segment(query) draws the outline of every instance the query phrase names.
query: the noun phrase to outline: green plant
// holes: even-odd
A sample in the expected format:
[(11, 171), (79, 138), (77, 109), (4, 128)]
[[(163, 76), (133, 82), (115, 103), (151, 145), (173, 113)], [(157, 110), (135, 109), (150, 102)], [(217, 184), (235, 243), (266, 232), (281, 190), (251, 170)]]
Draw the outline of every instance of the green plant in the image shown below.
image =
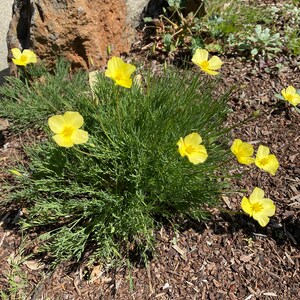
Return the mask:
[(265, 28), (263, 29), (261, 25), (256, 25), (254, 35), (252, 36), (247, 37), (247, 40), (251, 42), (250, 47), (252, 48), (251, 53), (253, 57), (259, 53), (263, 54), (261, 55), (266, 55), (266, 53), (276, 53), (281, 52), (281, 49), (282, 43), (280, 39), (280, 35), (279, 33), (271, 34), (269, 28)]
[(295, 55), (299, 55), (300, 53), (300, 32), (299, 28), (300, 16), (300, 8), (296, 7), (294, 2), (294, 5), (289, 4), (285, 4), (282, 11), (283, 17), (285, 21), (284, 26), (284, 36), (287, 49), (293, 54)]
[[(22, 132), (31, 127), (42, 129), (49, 136), (42, 141), (26, 148), (30, 162), (26, 171), (19, 171), (24, 175), (16, 177), (17, 183), (9, 200), (27, 208), (27, 213), (21, 222), (24, 229), (39, 229), (39, 250), (53, 258), (55, 264), (63, 260), (73, 259), (80, 260), (87, 249), (91, 260), (100, 259), (110, 262), (121, 259), (134, 251), (146, 259), (147, 253), (154, 249), (154, 231), (164, 219), (175, 222), (176, 218), (191, 218), (200, 220), (208, 216), (206, 208), (211, 205), (217, 205), (220, 194), (228, 187), (227, 170), (230, 166), (228, 143), (226, 135), (229, 130), (223, 127), (229, 109), (226, 104), (229, 94), (213, 96), (217, 82), (187, 73), (183, 74), (170, 68), (160, 77), (145, 73), (143, 85), (135, 83), (130, 90), (117, 86), (109, 79), (99, 74), (92, 93), (88, 85), (86, 74), (81, 72), (70, 77), (68, 64), (59, 62), (53, 75), (42, 68), (31, 68), (32, 81), (27, 86), (17, 78), (8, 78), (8, 82), (0, 88), (2, 100), (0, 115), (10, 119), (16, 131)], [(90, 134), (88, 143), (70, 148), (59, 148), (52, 139), (46, 120), (55, 114), (61, 114), (67, 111), (79, 111), (84, 119), (84, 130)], [(191, 132), (199, 132), (208, 154), (207, 161), (195, 166), (178, 153), (176, 142)]]
[(254, 31), (251, 35), (249, 34), (245, 35), (245, 33), (241, 34), (233, 35), (229, 35), (228, 40), (230, 47), (234, 48), (238, 51), (246, 51), (254, 57), (258, 54), (265, 56), (272, 57), (277, 53), (281, 52), (283, 44), (279, 33), (271, 34), (270, 28), (262, 28), (262, 25), (257, 25), (254, 30)]
[(10, 268), (9, 272), (3, 274), (6, 278), (7, 282), (6, 286), (1, 288), (0, 295), (1, 299), (6, 300), (7, 299), (25, 300), (29, 294), (28, 287), (29, 285), (26, 272), (22, 269), (21, 265), (32, 255), (25, 255), (25, 250), (28, 245), (28, 239), (25, 237), (23, 237), (21, 242), (16, 253), (12, 252), (7, 261), (8, 261)]

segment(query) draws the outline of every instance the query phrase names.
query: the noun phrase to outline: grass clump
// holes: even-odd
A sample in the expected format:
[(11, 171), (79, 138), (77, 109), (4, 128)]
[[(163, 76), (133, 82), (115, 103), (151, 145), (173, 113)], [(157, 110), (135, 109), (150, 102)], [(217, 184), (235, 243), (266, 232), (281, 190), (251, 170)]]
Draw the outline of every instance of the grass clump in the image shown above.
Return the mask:
[[(229, 93), (217, 97), (215, 91), (218, 82), (188, 73), (180, 74), (177, 70), (169, 69), (160, 77), (149, 74), (143, 75), (142, 84), (134, 83), (130, 89), (115, 85), (112, 80), (99, 73), (92, 93), (85, 72), (70, 76), (68, 64), (59, 61), (55, 73), (51, 74), (38, 66), (31, 70), (31, 85), (25, 84), (17, 78), (9, 78), (7, 83), (0, 88), (2, 100), (0, 115), (12, 121), (14, 130), (20, 132), (33, 127), (44, 130), (47, 136), (42, 142), (26, 147), (29, 160), (28, 169), (20, 171), (23, 176), (17, 176), (17, 185), (11, 193), (10, 201), (19, 202), (27, 211), (21, 222), (23, 228), (39, 231), (40, 250), (48, 253), (55, 263), (71, 259), (80, 260), (85, 252), (89, 251), (91, 259), (101, 259), (107, 262), (121, 259), (133, 251), (145, 257), (154, 247), (154, 231), (163, 219), (176, 222), (176, 218), (191, 218), (199, 220), (207, 217), (206, 208), (217, 204), (220, 195), (228, 185), (226, 178), (229, 158), (228, 143), (224, 123), (228, 110), (226, 103)], [(90, 134), (87, 143), (68, 148), (59, 147), (52, 139), (47, 120), (51, 115), (64, 114), (65, 110), (79, 112), (84, 118), (84, 130)], [(178, 154), (176, 142), (192, 132), (200, 133), (208, 155), (207, 161), (196, 166)]]

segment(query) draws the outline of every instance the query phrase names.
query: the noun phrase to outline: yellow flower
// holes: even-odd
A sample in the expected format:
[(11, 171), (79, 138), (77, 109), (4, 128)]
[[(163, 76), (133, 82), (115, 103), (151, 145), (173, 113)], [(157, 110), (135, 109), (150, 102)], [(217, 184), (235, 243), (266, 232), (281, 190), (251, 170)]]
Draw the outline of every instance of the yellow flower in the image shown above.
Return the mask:
[(273, 216), (275, 213), (276, 208), (272, 200), (267, 198), (264, 198), (264, 192), (261, 188), (256, 187), (253, 191), (248, 200), (247, 196), (243, 198), (241, 202), (241, 207), (243, 211), (255, 219), (260, 225), (260, 226), (264, 227), (268, 224), (269, 220), (269, 217)]
[(48, 124), (50, 128), (55, 134), (53, 137), (54, 140), (59, 146), (68, 148), (73, 146), (75, 144), (82, 144), (88, 142), (88, 132), (83, 130), (79, 129), (84, 123), (83, 118), (78, 112), (67, 111), (63, 115), (59, 115), (53, 116), (48, 119)]
[(127, 88), (131, 88), (132, 84), (132, 78), (130, 78), (131, 74), (137, 69), (134, 65), (126, 63), (120, 58), (118, 57), (113, 57), (108, 61), (107, 70), (105, 71), (105, 75), (115, 81), (115, 84)]
[(210, 75), (216, 75), (220, 72), (215, 71), (219, 69), (220, 69), (223, 63), (220, 58), (216, 56), (212, 56), (210, 60), (208, 60), (208, 51), (205, 49), (197, 49), (195, 53), (192, 58), (192, 62), (194, 63), (202, 69), (202, 70)]
[(190, 162), (196, 165), (197, 164), (202, 163), (207, 159), (208, 155), (205, 146), (199, 144), (203, 141), (201, 137), (198, 133), (194, 132), (185, 137), (184, 139), (181, 137), (177, 144), (179, 148), (178, 149), (179, 152), (182, 157), (187, 156)]
[(261, 145), (260, 145), (257, 152), (256, 156), (255, 161), (256, 166), (268, 172), (272, 175), (276, 175), (275, 174), (279, 166), (279, 163), (275, 155), (271, 154), (269, 154), (270, 151), (268, 147)]
[(239, 139), (235, 139), (231, 147), (231, 151), (236, 157), (239, 163), (247, 165), (254, 163), (254, 158), (250, 157), (253, 155), (254, 151), (254, 149), (252, 145)]
[(12, 48), (14, 49), (11, 49), (13, 56), (12, 60), (15, 65), (24, 66), (25, 66), (30, 63), (35, 63), (37, 62), (37, 58), (35, 53), (33, 51), (26, 49), (21, 52), (20, 49), (16, 48)]
[(286, 100), (292, 104), (294, 106), (298, 105), (300, 102), (300, 96), (297, 92), (295, 88), (292, 86), (288, 86), (287, 88), (282, 90), (281, 93), (285, 100)]

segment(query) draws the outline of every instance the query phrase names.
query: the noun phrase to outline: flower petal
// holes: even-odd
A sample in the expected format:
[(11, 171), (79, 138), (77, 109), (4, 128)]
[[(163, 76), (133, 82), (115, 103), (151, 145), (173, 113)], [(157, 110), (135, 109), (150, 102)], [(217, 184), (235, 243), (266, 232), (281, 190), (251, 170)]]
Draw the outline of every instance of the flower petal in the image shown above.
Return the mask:
[(62, 132), (65, 126), (65, 120), (63, 116), (61, 115), (55, 115), (57, 116), (53, 116), (48, 119), (48, 124), (52, 132), (58, 134)]
[(237, 159), (240, 164), (250, 165), (251, 164), (255, 162), (255, 159), (251, 157), (247, 156), (238, 156)]
[(183, 138), (181, 137), (179, 141), (177, 142), (178, 148), (178, 150), (181, 156), (184, 157), (186, 155), (185, 152), (186, 149)]
[(215, 75), (219, 74), (219, 72), (208, 69), (201, 68), (203, 71), (210, 75), (216, 76)]
[(263, 213), (269, 217), (273, 216), (274, 215), (276, 210), (276, 206), (275, 206), (273, 201), (272, 200), (268, 198), (264, 198), (262, 201), (263, 209)]
[(274, 156), (273, 154), (268, 156), (268, 163), (262, 167), (262, 169), (268, 172), (272, 175), (274, 176), (276, 174), (277, 170), (279, 167), (279, 163), (275, 155)]
[(13, 63), (16, 65), (22, 66), (26, 66), (27, 62), (17, 59), (12, 58)]
[(296, 89), (292, 86), (288, 86), (286, 89), (286, 93), (289, 94), (295, 94), (296, 93)]
[(130, 77), (132, 74), (136, 69), (137, 68), (133, 65), (128, 63), (124, 63), (123, 61), (123, 65), (121, 67), (121, 72), (123, 73), (124, 77)]
[(79, 129), (84, 123), (84, 121), (82, 115), (80, 113), (71, 111), (66, 111), (63, 116), (65, 121), (65, 124), (74, 128), (75, 129)]
[(239, 150), (243, 142), (241, 142), (243, 141), (239, 139), (235, 139), (230, 149), (231, 149), (231, 152), (236, 155), (237, 154), (239, 153)]
[(300, 95), (298, 94), (296, 94), (290, 102), (293, 106), (297, 106), (300, 102)]
[(195, 151), (191, 152), (193, 153), (186, 154), (190, 162), (196, 165), (197, 164), (202, 163), (206, 160), (208, 156), (205, 146), (201, 145), (197, 145), (195, 148)]
[(209, 65), (208, 68), (211, 70), (216, 70), (220, 69), (223, 63), (220, 58), (216, 56), (212, 56), (210, 60), (208, 61)]
[(264, 191), (261, 189), (257, 187), (255, 187), (252, 193), (249, 198), (249, 201), (251, 204), (255, 202), (259, 202), (263, 199), (264, 195)]
[(66, 138), (61, 134), (57, 134), (52, 137), (54, 140), (59, 146), (68, 148), (73, 146), (74, 144), (71, 140), (70, 138)]
[(24, 49), (26, 50), (23, 50), (22, 54), (26, 56), (27, 58), (27, 64), (30, 63), (35, 63), (37, 62), (37, 58), (35, 53), (32, 51), (28, 49)]
[(71, 141), (75, 144), (82, 144), (87, 142), (89, 137), (88, 132), (80, 129), (76, 130), (75, 130), (70, 139), (71, 139)]
[(249, 215), (252, 216), (252, 213), (251, 204), (248, 198), (247, 197), (243, 197), (241, 203), (241, 207), (244, 212)]
[(268, 147), (261, 145), (260, 145), (257, 151), (256, 157), (259, 159), (266, 158), (264, 157), (268, 156), (270, 151)]
[(16, 60), (20, 59), (20, 58), (22, 54), (20, 50), (21, 49), (16, 48), (12, 48), (14, 49), (11, 49), (11, 51), (15, 59), (18, 59)]
[(269, 220), (270, 220), (268, 216), (267, 216), (263, 213), (254, 213), (253, 215), (253, 219), (255, 219), (259, 223), (261, 227), (265, 227), (269, 222)]
[(194, 132), (188, 135), (184, 138), (184, 142), (186, 146), (187, 147), (191, 145), (196, 146), (200, 144), (202, 142), (202, 138), (201, 137), (198, 133)]
[(207, 50), (205, 49), (200, 49), (198, 48), (192, 58), (192, 62), (199, 66), (199, 64), (201, 64), (203, 62), (208, 60), (208, 54), (209, 54)]
[(121, 58), (113, 56), (108, 62), (107, 65), (107, 70), (105, 72), (105, 76), (112, 78), (112, 79), (115, 78), (117, 70), (121, 67), (120, 66), (123, 62)]
[(116, 79), (116, 84), (123, 87), (127, 88), (131, 88), (132, 84), (132, 79), (130, 78), (122, 78), (117, 80)]

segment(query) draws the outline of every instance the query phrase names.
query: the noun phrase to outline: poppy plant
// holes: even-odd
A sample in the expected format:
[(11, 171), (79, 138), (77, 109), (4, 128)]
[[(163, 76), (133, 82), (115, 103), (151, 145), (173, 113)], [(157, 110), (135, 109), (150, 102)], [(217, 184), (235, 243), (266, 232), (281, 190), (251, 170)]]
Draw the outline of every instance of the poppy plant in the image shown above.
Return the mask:
[(220, 72), (215, 71), (219, 69), (220, 69), (223, 63), (219, 57), (215, 56), (212, 56), (208, 61), (208, 57), (209, 53), (206, 49), (197, 49), (195, 53), (192, 58), (192, 62), (198, 66), (205, 72), (210, 75), (216, 75)]
[(105, 76), (110, 78), (115, 81), (115, 84), (126, 88), (131, 88), (132, 84), (132, 78), (130, 78), (132, 74), (136, 69), (134, 65), (127, 63), (124, 62), (121, 58), (113, 56), (108, 62), (107, 69), (105, 72)]
[(292, 86), (288, 86), (287, 88), (282, 90), (281, 93), (284, 99), (288, 101), (288, 102), (294, 106), (297, 106), (300, 102), (300, 96), (297, 92), (295, 88)]
[(279, 166), (279, 163), (275, 155), (271, 154), (269, 154), (270, 152), (269, 148), (265, 146), (261, 145), (260, 145), (257, 152), (255, 160), (255, 165), (261, 169), (266, 171), (272, 175), (275, 175), (277, 170)]
[(15, 65), (24, 66), (31, 63), (35, 63), (37, 62), (37, 58), (35, 53), (32, 51), (28, 49), (24, 49), (21, 53), (20, 49), (16, 48), (12, 48), (11, 51), (13, 55), (14, 59), (13, 57), (12, 60)]
[(260, 225), (260, 226), (264, 227), (268, 224), (269, 220), (269, 217), (273, 216), (275, 213), (276, 207), (271, 199), (267, 198), (264, 198), (264, 191), (256, 186), (249, 198), (245, 197), (244, 196), (241, 202), (241, 207), (244, 212), (257, 221)]
[(194, 164), (196, 165), (197, 164), (202, 163), (207, 159), (208, 155), (205, 146), (201, 145), (202, 140), (201, 136), (198, 133), (194, 132), (183, 138), (181, 137), (179, 141), (177, 143), (179, 152), (182, 157), (187, 156), (189, 161)]
[(231, 147), (231, 151), (236, 157), (239, 163), (247, 165), (254, 163), (254, 158), (250, 157), (253, 155), (254, 151), (254, 149), (252, 145), (239, 139), (235, 139)]
[(59, 115), (53, 116), (48, 119), (48, 124), (51, 130), (51, 131), (56, 134), (52, 137), (59, 146), (68, 148), (73, 146), (75, 144), (82, 144), (88, 142), (88, 132), (87, 132), (79, 128), (84, 124), (83, 118), (80, 113), (71, 111), (67, 111), (63, 115)]

